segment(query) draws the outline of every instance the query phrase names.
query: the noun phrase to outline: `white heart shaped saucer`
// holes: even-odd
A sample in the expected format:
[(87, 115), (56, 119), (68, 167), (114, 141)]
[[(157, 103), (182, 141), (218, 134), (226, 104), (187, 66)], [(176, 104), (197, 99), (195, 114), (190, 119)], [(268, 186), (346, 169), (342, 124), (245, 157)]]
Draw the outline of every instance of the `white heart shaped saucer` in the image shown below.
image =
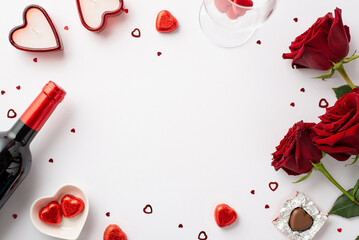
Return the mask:
[[(74, 240), (78, 238), (81, 232), (86, 221), (88, 215), (89, 207), (88, 199), (86, 195), (82, 190), (75, 186), (71, 185), (64, 185), (58, 189), (56, 193), (52, 196), (43, 197), (36, 200), (32, 205), (30, 211), (30, 217), (33, 224), (39, 231), (47, 235), (54, 237), (63, 239)], [(67, 218), (63, 217), (61, 223), (57, 225), (50, 225), (45, 223), (40, 220), (39, 216), (39, 212), (41, 208), (45, 206), (52, 201), (56, 201), (60, 204), (62, 197), (69, 194), (82, 199), (84, 203), (84, 210), (80, 214), (73, 218)]]

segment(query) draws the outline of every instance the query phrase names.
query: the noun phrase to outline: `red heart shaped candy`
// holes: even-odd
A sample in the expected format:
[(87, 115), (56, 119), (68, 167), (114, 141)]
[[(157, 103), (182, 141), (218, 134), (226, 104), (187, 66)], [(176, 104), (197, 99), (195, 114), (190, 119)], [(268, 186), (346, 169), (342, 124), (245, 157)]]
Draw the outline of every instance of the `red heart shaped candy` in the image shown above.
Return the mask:
[(106, 229), (103, 236), (103, 240), (127, 240), (127, 238), (126, 234), (122, 231), (120, 227), (115, 224), (110, 224)]
[(49, 203), (39, 211), (39, 219), (45, 223), (53, 225), (57, 225), (62, 221), (62, 217), (60, 205), (55, 201), (53, 201)]
[(158, 32), (166, 33), (169, 32), (173, 31), (177, 28), (178, 24), (177, 20), (170, 12), (166, 10), (163, 10), (158, 13), (156, 21), (156, 28)]
[(235, 210), (227, 205), (225, 204), (221, 204), (217, 206), (215, 210), (215, 218), (216, 222), (219, 227), (225, 227), (230, 225), (235, 222), (237, 218), (237, 214)]
[(84, 208), (84, 204), (83, 200), (72, 195), (66, 195), (62, 198), (61, 203), (61, 209), (64, 216), (64, 217), (68, 218), (72, 218), (76, 216), (82, 212)]

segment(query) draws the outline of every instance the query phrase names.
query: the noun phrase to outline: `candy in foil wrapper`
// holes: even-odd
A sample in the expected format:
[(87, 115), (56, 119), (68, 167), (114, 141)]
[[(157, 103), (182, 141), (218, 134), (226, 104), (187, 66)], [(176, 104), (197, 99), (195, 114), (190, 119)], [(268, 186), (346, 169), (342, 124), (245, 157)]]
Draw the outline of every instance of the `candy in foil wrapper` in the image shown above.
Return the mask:
[[(279, 217), (272, 222), (278, 229), (284, 233), (290, 238), (294, 240), (311, 240), (315, 235), (321, 228), (326, 221), (327, 220), (327, 216), (318, 210), (312, 201), (305, 195), (303, 193), (297, 192), (296, 196), (289, 200), (284, 204), (282, 209), (281, 209)], [(303, 209), (312, 219), (312, 223), (306, 230), (300, 231), (296, 230), (292, 230), (290, 223), (291, 217), (293, 210), (298, 208)]]

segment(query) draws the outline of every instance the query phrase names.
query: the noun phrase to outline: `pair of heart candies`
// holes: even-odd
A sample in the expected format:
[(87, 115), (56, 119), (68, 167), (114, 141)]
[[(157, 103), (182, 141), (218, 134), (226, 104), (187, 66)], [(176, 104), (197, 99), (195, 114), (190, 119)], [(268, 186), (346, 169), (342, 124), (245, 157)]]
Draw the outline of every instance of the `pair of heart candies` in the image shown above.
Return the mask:
[(72, 195), (68, 194), (61, 198), (61, 205), (56, 201), (52, 201), (42, 208), (40, 209), (39, 213), (39, 217), (41, 221), (47, 224), (53, 225), (57, 225), (61, 223), (63, 215), (66, 218), (71, 218), (75, 217), (80, 214), (83, 210), (84, 208), (84, 204), (83, 200)]

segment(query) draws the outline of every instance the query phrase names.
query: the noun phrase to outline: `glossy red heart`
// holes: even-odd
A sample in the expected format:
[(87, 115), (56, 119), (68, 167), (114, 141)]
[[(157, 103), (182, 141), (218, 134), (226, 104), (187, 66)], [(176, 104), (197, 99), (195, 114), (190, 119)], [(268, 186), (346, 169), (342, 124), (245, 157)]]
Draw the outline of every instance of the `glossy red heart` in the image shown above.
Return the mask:
[(122, 231), (120, 227), (115, 224), (110, 224), (106, 229), (103, 236), (103, 240), (127, 240), (127, 238), (126, 234)]
[(30, 5), (24, 10), (23, 15), (23, 19), (24, 23), (21, 25), (12, 29), (9, 35), (9, 40), (12, 45), (16, 48), (20, 50), (28, 51), (33, 52), (44, 52), (62, 50), (62, 44), (60, 38), (56, 29), (52, 21), (46, 11), (41, 7), (37, 5)]
[(166, 33), (169, 32), (173, 31), (178, 27), (178, 23), (176, 18), (168, 11), (167, 10), (163, 10), (158, 13), (156, 21), (156, 28), (158, 32)]
[(230, 225), (235, 222), (237, 218), (237, 214), (235, 210), (227, 205), (228, 204), (220, 204), (216, 207), (215, 212), (215, 218), (216, 222), (219, 227), (225, 227)]
[(49, 203), (44, 207), (39, 210), (39, 217), (42, 222), (52, 225), (58, 225), (62, 220), (61, 208), (57, 201), (53, 201)]
[(83, 200), (72, 195), (68, 195), (70, 194), (66, 195), (61, 199), (61, 210), (65, 218), (72, 218), (76, 216), (82, 212), (84, 208), (84, 204)]

